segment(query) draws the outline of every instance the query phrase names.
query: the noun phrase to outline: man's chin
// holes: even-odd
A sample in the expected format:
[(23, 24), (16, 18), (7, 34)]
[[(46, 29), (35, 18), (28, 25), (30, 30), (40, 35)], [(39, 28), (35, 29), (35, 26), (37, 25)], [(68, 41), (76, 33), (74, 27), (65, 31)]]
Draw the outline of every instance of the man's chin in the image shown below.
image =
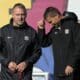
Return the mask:
[(19, 23), (15, 25), (18, 27), (22, 27), (20, 26), (24, 23)]
[(20, 22), (22, 23), (18, 23), (19, 26), (23, 24), (25, 22)]

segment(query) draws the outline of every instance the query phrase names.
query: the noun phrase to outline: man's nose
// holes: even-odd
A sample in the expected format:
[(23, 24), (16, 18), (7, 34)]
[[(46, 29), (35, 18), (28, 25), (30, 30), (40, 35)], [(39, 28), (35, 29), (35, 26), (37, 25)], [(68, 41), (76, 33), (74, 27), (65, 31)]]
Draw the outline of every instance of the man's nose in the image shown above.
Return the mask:
[(21, 14), (19, 17), (19, 19), (22, 19), (23, 18)]

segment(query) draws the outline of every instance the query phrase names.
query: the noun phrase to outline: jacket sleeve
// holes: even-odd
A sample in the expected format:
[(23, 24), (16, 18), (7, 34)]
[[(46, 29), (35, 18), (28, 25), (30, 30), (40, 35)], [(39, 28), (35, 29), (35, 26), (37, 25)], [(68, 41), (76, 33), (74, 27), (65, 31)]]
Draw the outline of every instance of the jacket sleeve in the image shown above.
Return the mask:
[(4, 65), (5, 66), (7, 66), (9, 61), (9, 59), (5, 58), (3, 51), (4, 45), (4, 39), (2, 34), (2, 30), (0, 28), (0, 63)]
[(32, 65), (37, 62), (38, 58), (39, 59), (41, 55), (41, 49), (37, 35), (36, 33), (34, 40), (32, 40), (32, 42), (30, 46), (28, 48), (29, 56), (27, 60), (25, 61), (31, 65), (32, 63)]
[[(77, 60), (74, 62), (77, 63), (77, 61), (80, 61), (80, 24), (77, 24), (76, 27), (76, 36), (74, 33), (75, 37), (74, 36), (75, 44), (75, 59)], [(78, 64), (76, 64), (76, 65), (77, 65)]]
[(45, 29), (39, 29), (38, 27), (38, 33), (39, 41), (42, 47), (49, 47), (47, 46), (51, 45), (51, 41), (50, 32), (47, 34), (45, 34)]
[(80, 55), (79, 50), (80, 50), (79, 46), (80, 48), (80, 38), (79, 40), (80, 37), (78, 36), (79, 32), (79, 26), (75, 23), (71, 22), (72, 27), (71, 31), (72, 29), (71, 35), (71, 39), (69, 49), (70, 57), (68, 63), (70, 65), (73, 67), (77, 66), (76, 65), (76, 61), (79, 59)]

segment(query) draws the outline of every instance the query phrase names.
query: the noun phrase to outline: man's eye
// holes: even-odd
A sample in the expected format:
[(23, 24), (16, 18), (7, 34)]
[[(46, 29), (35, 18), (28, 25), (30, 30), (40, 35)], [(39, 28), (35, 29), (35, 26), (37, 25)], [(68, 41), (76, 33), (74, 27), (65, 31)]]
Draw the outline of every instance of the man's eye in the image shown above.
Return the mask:
[(52, 21), (47, 22), (50, 23), (52, 23)]
[(18, 16), (21, 14), (16, 14)]

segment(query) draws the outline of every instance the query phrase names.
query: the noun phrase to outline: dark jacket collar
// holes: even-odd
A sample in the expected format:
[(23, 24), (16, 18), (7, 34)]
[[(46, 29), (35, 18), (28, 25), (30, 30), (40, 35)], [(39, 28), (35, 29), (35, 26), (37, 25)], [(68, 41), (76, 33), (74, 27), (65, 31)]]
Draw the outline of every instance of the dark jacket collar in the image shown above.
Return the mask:
[(13, 27), (15, 29), (22, 29), (30, 27), (29, 26), (25, 21), (21, 26), (20, 24), (20, 27), (13, 26), (13, 19), (11, 17), (10, 22), (11, 27)]

